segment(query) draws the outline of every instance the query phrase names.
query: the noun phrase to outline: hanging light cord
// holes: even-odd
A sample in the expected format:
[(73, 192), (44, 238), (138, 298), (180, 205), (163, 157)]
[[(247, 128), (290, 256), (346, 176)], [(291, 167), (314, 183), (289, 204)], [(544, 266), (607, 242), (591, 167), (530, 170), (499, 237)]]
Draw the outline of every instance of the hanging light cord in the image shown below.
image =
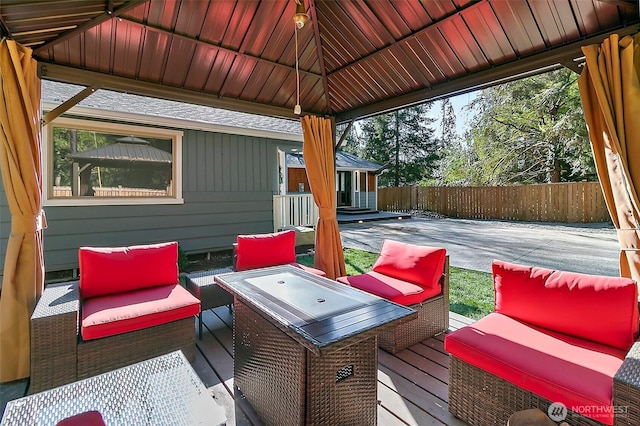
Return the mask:
[(297, 36), (298, 28), (296, 24), (294, 33), (295, 37), (295, 48), (296, 64), (295, 62), (296, 70), (296, 93), (297, 91), (296, 105), (300, 105), (300, 87), (299, 70), (298, 49), (298, 38)]

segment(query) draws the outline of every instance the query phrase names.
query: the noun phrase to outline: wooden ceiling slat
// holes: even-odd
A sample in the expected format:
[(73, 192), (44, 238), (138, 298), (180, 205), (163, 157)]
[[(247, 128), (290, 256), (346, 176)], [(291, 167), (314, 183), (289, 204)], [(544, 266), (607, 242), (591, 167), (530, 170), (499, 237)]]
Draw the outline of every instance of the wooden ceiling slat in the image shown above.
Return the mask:
[(461, 15), (455, 19), (449, 20), (441, 25), (439, 29), (444, 38), (448, 43), (454, 53), (467, 72), (472, 72), (486, 67), (489, 63), (486, 56), (469, 30)]
[(178, 87), (184, 87), (185, 82), (191, 68), (197, 45), (195, 43), (182, 39), (172, 39), (171, 46), (167, 59), (162, 83)]
[[(550, 46), (555, 44), (564, 42), (579, 35), (579, 33), (574, 20), (562, 22), (561, 15), (571, 16), (571, 11), (567, 3), (558, 4), (548, 1), (531, 2), (531, 10), (535, 19), (539, 26), (540, 31), (546, 45)], [(565, 9), (562, 14), (557, 8), (562, 7), (568, 8), (568, 15)], [(568, 36), (567, 31), (574, 32)]]
[(139, 70), (139, 76), (145, 76), (141, 79), (148, 81), (161, 81), (164, 62), (164, 56), (155, 54), (155, 52), (164, 51), (169, 46), (170, 40), (170, 36), (166, 34), (152, 31), (147, 31), (144, 48), (142, 52)]
[(142, 54), (142, 42), (144, 29), (130, 24), (125, 21), (110, 21), (115, 23), (112, 28), (113, 50), (113, 63), (110, 68), (114, 74), (136, 78), (136, 71), (139, 59)]
[(268, 81), (274, 70), (274, 67), (266, 66), (268, 65), (257, 63), (243, 88), (243, 89), (239, 97), (248, 100), (257, 100), (264, 86)]
[(413, 82), (412, 87), (413, 89), (422, 87), (426, 84), (429, 84), (424, 72), (424, 67), (420, 61), (415, 60), (415, 56), (409, 53), (412, 51), (405, 46), (398, 46), (398, 48), (391, 51), (395, 61), (402, 65), (403, 67), (410, 76)]
[(285, 0), (273, 0), (269, 2), (261, 2), (257, 9), (251, 24), (246, 30), (247, 33), (239, 50), (242, 53), (246, 52), (257, 57), (261, 55), (269, 41), (275, 29), (273, 24), (274, 16), (280, 16), (277, 22), (282, 21), (286, 9), (290, 10), (290, 14), (287, 14), (288, 19), (291, 20), (291, 29), (293, 29), (293, 23), (292, 19), (295, 9), (292, 2)]
[(175, 29), (176, 24), (181, 2), (172, 1), (170, 2), (150, 2), (144, 21), (145, 22), (152, 26)]
[(248, 28), (252, 21), (260, 2), (242, 1), (235, 1), (235, 7), (225, 34), (221, 42), (222, 46), (227, 46), (234, 50), (238, 50), (247, 34)]
[(491, 4), (495, 13), (512, 45), (517, 46), (516, 53), (520, 56), (528, 55), (534, 52), (536, 48), (541, 49), (547, 48), (540, 33), (534, 18), (526, 2), (512, 2), (492, 1)]
[(218, 94), (220, 92), (235, 58), (235, 55), (225, 51), (220, 51), (216, 58), (206, 85), (205, 86), (205, 91)]
[(325, 93), (322, 81), (316, 80), (314, 81), (308, 77), (304, 79), (310, 81), (307, 85), (305, 81), (304, 97), (301, 99), (301, 103), (305, 106), (303, 107), (311, 111), (321, 111), (327, 108), (326, 106), (327, 102), (325, 100)]
[(273, 102), (277, 94), (278, 89), (282, 82), (288, 79), (292, 78), (293, 74), (282, 69), (274, 69), (269, 78), (269, 84), (265, 84), (262, 89), (260, 95), (255, 99), (261, 103), (269, 104)]
[(356, 0), (352, 2), (345, 2), (341, 3), (345, 13), (355, 25), (353, 27), (360, 30), (367, 41), (377, 48), (383, 47), (394, 42), (395, 39), (371, 8), (370, 3), (363, 0)]
[(332, 47), (335, 51), (342, 50), (341, 55), (335, 57), (340, 60), (339, 66), (349, 63), (373, 51), (374, 47), (355, 26), (348, 18), (338, 2), (325, 2), (322, 9), (318, 11), (318, 19), (319, 31), (330, 40), (329, 44), (325, 45), (323, 40), (323, 46), (327, 49)]
[(403, 20), (409, 27), (412, 33), (418, 31), (433, 23), (433, 19), (427, 12), (424, 7), (424, 2), (414, 2), (408, 1), (406, 2), (394, 2), (393, 5)]
[(491, 8), (489, 4), (484, 4), (480, 7), (468, 12), (463, 15), (465, 22), (474, 36), (483, 52), (484, 52), (490, 65), (494, 65), (498, 58), (504, 58), (508, 60), (515, 58), (516, 54)]
[(203, 90), (210, 73), (212, 65), (217, 55), (217, 50), (213, 49), (210, 49), (203, 45), (197, 45), (184, 84), (184, 88), (192, 90), (201, 91)]
[(394, 40), (400, 39), (408, 35), (411, 31), (409, 27), (397, 11), (392, 2), (378, 2), (369, 2), (368, 4), (377, 17), (381, 22)]
[(175, 32), (191, 36), (195, 38), (199, 37), (204, 27), (210, 1), (197, 1), (195, 2), (181, 2), (175, 25)]

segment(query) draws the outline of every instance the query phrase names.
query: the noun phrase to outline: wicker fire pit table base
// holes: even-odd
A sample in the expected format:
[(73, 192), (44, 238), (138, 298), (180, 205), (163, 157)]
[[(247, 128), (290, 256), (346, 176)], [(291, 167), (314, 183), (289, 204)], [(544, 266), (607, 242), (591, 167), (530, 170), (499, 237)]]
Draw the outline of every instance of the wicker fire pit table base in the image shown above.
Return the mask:
[(321, 356), (315, 355), (286, 335), (244, 304), (235, 303), (234, 384), (267, 424), (290, 425), (313, 424), (358, 425), (372, 425), (376, 424), (377, 406), (377, 334), (369, 334), (367, 338), (356, 337), (342, 343), (340, 349)]
[(390, 326), (415, 319), (417, 311), (291, 266), (275, 267), (218, 275), (216, 281), (234, 296), (234, 385), (246, 398), (266, 424), (289, 425), (317, 424), (322, 425), (376, 425), (377, 416), (377, 335), (381, 327)]

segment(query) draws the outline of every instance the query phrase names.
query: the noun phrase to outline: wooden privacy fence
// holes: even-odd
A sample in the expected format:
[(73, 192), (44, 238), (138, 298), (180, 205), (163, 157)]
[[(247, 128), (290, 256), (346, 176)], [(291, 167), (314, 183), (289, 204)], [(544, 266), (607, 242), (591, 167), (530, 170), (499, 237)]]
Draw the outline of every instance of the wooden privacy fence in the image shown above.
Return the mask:
[(436, 212), (449, 217), (477, 219), (493, 219), (527, 221), (582, 223), (610, 221), (610, 218), (599, 182), (566, 183), (488, 187), (427, 187), (413, 186), (382, 188), (378, 189), (378, 208), (382, 210), (395, 211), (427, 210)]

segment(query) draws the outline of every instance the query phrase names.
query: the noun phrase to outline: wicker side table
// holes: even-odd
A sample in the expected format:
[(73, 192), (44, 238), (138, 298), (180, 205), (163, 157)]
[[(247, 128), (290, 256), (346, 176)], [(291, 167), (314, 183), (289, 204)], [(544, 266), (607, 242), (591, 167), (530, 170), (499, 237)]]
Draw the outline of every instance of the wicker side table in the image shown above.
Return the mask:
[(78, 280), (47, 286), (36, 306), (30, 321), (31, 344), (30, 359), (31, 365), (29, 393), (39, 392), (43, 390), (73, 382), (77, 379), (77, 369), (76, 365), (78, 338), (79, 310), (79, 301)]
[(640, 424), (640, 341), (636, 341), (628, 353), (622, 365), (614, 376), (613, 402), (615, 411), (615, 425), (636, 425)]
[(202, 340), (202, 311), (218, 307), (228, 305), (230, 310), (233, 303), (233, 296), (218, 285), (215, 280), (215, 276), (224, 273), (233, 272), (231, 267), (188, 274), (186, 278), (185, 288), (201, 301), (201, 311), (198, 315), (199, 327), (199, 339)]

